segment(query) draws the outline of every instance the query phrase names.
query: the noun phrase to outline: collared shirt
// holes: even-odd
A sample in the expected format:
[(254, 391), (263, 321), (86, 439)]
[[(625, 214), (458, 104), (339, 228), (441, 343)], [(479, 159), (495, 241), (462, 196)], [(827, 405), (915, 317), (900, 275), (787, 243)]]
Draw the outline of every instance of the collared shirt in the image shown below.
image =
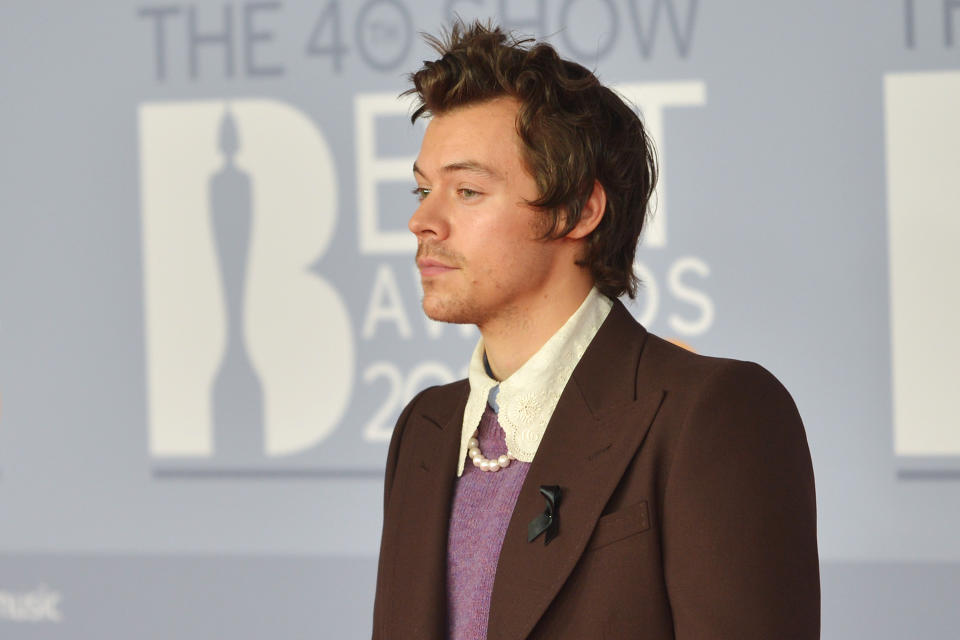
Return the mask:
[(468, 373), (470, 392), (464, 412), (457, 476), (462, 476), (469, 442), (478, 426), (493, 388), (499, 386), (496, 399), (498, 421), (504, 431), (509, 454), (520, 461), (532, 462), (559, 398), (577, 364), (613, 306), (612, 301), (593, 287), (580, 306), (559, 330), (526, 362), (506, 380), (499, 382), (488, 375), (484, 362), (484, 344), (481, 336), (472, 356)]

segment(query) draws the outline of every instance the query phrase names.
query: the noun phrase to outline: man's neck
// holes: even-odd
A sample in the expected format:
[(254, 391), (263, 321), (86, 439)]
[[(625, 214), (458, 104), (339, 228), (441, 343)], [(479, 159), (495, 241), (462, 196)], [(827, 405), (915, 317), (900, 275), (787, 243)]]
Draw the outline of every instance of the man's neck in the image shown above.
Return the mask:
[(514, 373), (554, 335), (576, 311), (585, 300), (593, 285), (591, 280), (578, 281), (577, 286), (568, 286), (561, 293), (545, 297), (540, 304), (533, 303), (516, 308), (496, 320), (479, 327), (483, 338), (485, 352), (491, 370), (497, 380), (504, 380)]

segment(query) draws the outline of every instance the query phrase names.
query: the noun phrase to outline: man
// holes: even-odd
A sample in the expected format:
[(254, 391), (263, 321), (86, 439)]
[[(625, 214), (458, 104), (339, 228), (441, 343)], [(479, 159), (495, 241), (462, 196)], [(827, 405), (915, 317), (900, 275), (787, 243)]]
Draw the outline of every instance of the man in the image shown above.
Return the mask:
[(512, 41), (495, 28), (457, 24), (443, 41), (430, 39), (443, 56), (411, 75), (420, 106), (412, 118), (431, 116), (414, 169), (419, 205), (408, 226), (416, 234), (425, 313), (439, 321), (476, 324), (482, 336), (470, 362), (469, 379), (420, 392), (401, 414), (390, 445), (385, 476), (384, 521), (374, 615), (374, 639), (485, 638), (803, 639), (819, 637), (819, 585), (813, 473), (802, 423), (790, 396), (773, 376), (756, 364), (695, 355), (650, 334), (634, 320), (617, 297), (635, 294), (634, 252), (657, 175), (652, 147), (636, 114), (585, 68), (560, 58), (549, 45)]

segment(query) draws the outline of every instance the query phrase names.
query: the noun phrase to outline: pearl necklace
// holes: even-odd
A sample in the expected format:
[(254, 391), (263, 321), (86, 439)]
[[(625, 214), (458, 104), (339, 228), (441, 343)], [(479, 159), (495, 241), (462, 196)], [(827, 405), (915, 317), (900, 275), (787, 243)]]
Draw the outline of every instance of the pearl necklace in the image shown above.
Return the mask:
[(474, 465), (483, 471), (494, 472), (498, 471), (503, 468), (507, 468), (514, 456), (506, 454), (502, 455), (495, 459), (489, 459), (483, 456), (479, 447), (478, 430), (475, 430), (468, 444), (468, 454)]

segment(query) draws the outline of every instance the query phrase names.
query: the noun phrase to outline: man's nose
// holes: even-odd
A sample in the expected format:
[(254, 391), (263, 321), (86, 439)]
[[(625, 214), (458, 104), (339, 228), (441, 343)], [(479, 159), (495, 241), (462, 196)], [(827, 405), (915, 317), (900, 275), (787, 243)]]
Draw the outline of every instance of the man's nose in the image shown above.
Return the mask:
[(429, 194), (420, 202), (418, 207), (412, 215), (408, 223), (408, 228), (420, 239), (444, 239), (448, 232), (448, 225), (442, 213), (438, 197), (434, 194)]

